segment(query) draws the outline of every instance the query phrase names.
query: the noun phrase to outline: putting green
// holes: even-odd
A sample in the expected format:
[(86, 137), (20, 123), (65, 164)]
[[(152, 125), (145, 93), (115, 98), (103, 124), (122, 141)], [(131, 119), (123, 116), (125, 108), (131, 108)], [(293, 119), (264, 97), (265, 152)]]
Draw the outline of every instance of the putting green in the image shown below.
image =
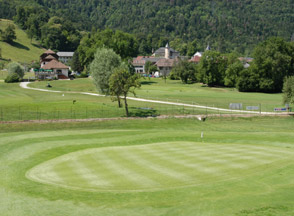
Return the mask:
[(30, 180), (76, 190), (93, 191), (108, 191), (121, 192), (144, 191), (152, 191), (206, 184), (209, 182), (217, 182), (232, 179), (244, 178), (244, 175), (249, 175), (258, 172), (262, 172), (273, 167), (281, 165), (294, 156), (293, 150), (282, 149), (277, 147), (246, 145), (185, 142), (171, 142), (167, 143), (157, 143), (145, 145), (118, 147), (108, 147), (87, 149), (67, 154), (42, 163), (28, 171), (26, 175)]

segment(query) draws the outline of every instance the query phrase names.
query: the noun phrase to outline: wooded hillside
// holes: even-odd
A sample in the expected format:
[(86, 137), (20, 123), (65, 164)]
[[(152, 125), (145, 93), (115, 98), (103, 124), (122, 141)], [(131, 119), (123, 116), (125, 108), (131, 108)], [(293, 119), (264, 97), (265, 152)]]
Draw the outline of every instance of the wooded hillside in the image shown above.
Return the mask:
[(109, 28), (122, 30), (136, 35), (140, 45), (140, 53), (146, 53), (150, 52), (150, 47), (157, 48), (167, 41), (174, 41), (175, 47), (185, 55), (187, 52), (187, 43), (196, 40), (199, 45), (199, 49), (204, 49), (208, 42), (214, 49), (224, 52), (235, 51), (245, 54), (251, 53), (255, 45), (271, 36), (280, 36), (287, 40), (294, 39), (293, 35), (294, 19), (294, 0), (288, 0), (279, 1), (273, 0), (215, 0), (211, 1), (203, 0), (164, 0), (160, 1), (154, 0), (42, 0), (12, 0), (8, 2), (5, 0), (0, 0), (0, 18), (12, 18), (16, 13), (16, 6), (29, 5), (30, 7), (37, 6), (45, 10), (52, 16), (57, 16), (73, 22), (77, 29), (90, 31), (93, 27), (101, 29)]

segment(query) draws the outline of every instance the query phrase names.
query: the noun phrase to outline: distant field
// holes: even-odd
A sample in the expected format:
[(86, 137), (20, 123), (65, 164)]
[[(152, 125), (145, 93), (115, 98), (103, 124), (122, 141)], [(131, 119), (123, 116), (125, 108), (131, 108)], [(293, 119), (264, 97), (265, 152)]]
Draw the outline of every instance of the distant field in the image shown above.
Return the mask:
[[(4, 80), (7, 76), (8, 75), (8, 71), (6, 71), (2, 70), (2, 72), (0, 69), (0, 80)], [(25, 72), (24, 79), (33, 78), (34, 78), (35, 74), (34, 76), (34, 73), (30, 72)]]
[[(179, 81), (167, 80), (166, 84), (163, 79), (153, 78), (150, 80), (146, 79), (142, 79), (142, 85), (141, 89), (136, 90), (137, 97), (160, 100), (178, 102), (211, 106), (226, 108), (229, 108), (229, 103), (242, 103), (245, 110), (247, 106), (261, 106), (262, 111), (272, 111), (276, 107), (282, 107), (282, 94), (249, 93), (242, 93), (233, 88), (215, 88), (203, 87), (199, 84), (184, 85)], [(97, 92), (97, 91), (90, 78), (86, 79), (78, 79), (71, 81), (54, 81), (50, 82), (52, 85), (54, 90), (67, 91), (93, 92)], [(37, 82), (30, 85), (30, 86), (38, 88), (45, 88), (44, 82)]]
[[(203, 122), (192, 119), (179, 120), (173, 119), (125, 120), (97, 122), (33, 124), (31, 123), (0, 125), (0, 215), (11, 216), (32, 216), (36, 215), (49, 216), (69, 215), (74, 216), (110, 215), (185, 216), (195, 215), (226, 216), (230, 215), (245, 216), (277, 215), (290, 216), (294, 214), (294, 147), (293, 118), (267, 118), (255, 117), (257, 118), (235, 119), (210, 118)], [(200, 138), (203, 131), (204, 137)]]
[[(31, 43), (31, 41), (27, 36), (25, 32), (15, 25), (16, 29), (16, 35), (17, 39), (11, 44), (10, 44), (0, 41), (0, 46), (2, 50), (2, 58), (6, 60), (6, 64), (8, 60), (15, 61), (23, 63), (30, 63), (33, 61), (37, 61), (43, 51), (37, 44), (37, 43), (34, 39)], [(0, 19), (0, 29), (4, 30), (7, 26), (9, 24), (14, 24), (12, 21), (8, 20)]]

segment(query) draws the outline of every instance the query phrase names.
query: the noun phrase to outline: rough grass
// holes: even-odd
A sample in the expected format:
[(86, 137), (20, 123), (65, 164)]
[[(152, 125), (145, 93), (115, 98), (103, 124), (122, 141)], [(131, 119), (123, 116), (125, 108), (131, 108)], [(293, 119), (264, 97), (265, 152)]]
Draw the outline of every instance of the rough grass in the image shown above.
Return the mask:
[[(205, 123), (194, 119), (178, 120), (173, 119), (159, 120), (136, 120), (81, 123), (19, 124), (0, 125), (0, 210), (2, 215), (12, 216), (51, 215), (186, 215), (293, 215), (294, 211), (294, 160), (292, 155), (294, 150), (293, 118), (282, 118), (216, 119), (208, 119)], [(25, 175), (30, 172), (43, 179), (46, 183), (29, 180)], [(64, 183), (73, 187), (56, 186)], [(199, 138), (202, 130), (204, 134), (204, 139)], [(87, 190), (92, 186), (96, 190)], [(33, 172), (38, 168), (41, 172)], [(115, 188), (116, 192), (110, 191)]]
[(2, 58), (6, 61), (4, 62), (8, 63), (7, 61), (15, 61), (23, 63), (30, 63), (33, 61), (38, 61), (40, 56), (44, 50), (40, 48), (36, 41), (34, 39), (31, 43), (31, 40), (27, 37), (26, 33), (17, 26), (11, 21), (10, 20), (0, 19), (0, 29), (4, 30), (7, 26), (9, 24), (11, 24), (15, 25), (16, 29), (16, 40), (11, 44), (6, 43), (2, 41), (0, 41), (0, 46), (2, 50)]

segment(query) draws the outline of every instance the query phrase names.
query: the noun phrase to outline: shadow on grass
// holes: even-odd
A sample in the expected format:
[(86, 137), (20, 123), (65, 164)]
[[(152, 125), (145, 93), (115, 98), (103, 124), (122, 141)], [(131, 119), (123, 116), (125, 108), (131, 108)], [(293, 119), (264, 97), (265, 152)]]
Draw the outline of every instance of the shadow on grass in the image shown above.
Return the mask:
[(31, 45), (37, 48), (43, 48), (39, 45), (34, 43), (31, 43)]
[(12, 46), (17, 48), (27, 50), (31, 50), (26, 46), (24, 46), (24, 45), (14, 41), (11, 43), (9, 44), (12, 45)]
[(151, 85), (156, 83), (158, 82), (150, 81), (143, 81), (142, 80), (141, 85)]
[(157, 111), (151, 108), (147, 108), (141, 107), (143, 108), (138, 108), (132, 107), (132, 108), (129, 113), (129, 116), (132, 117), (147, 117), (154, 116), (152, 117), (158, 116)]

